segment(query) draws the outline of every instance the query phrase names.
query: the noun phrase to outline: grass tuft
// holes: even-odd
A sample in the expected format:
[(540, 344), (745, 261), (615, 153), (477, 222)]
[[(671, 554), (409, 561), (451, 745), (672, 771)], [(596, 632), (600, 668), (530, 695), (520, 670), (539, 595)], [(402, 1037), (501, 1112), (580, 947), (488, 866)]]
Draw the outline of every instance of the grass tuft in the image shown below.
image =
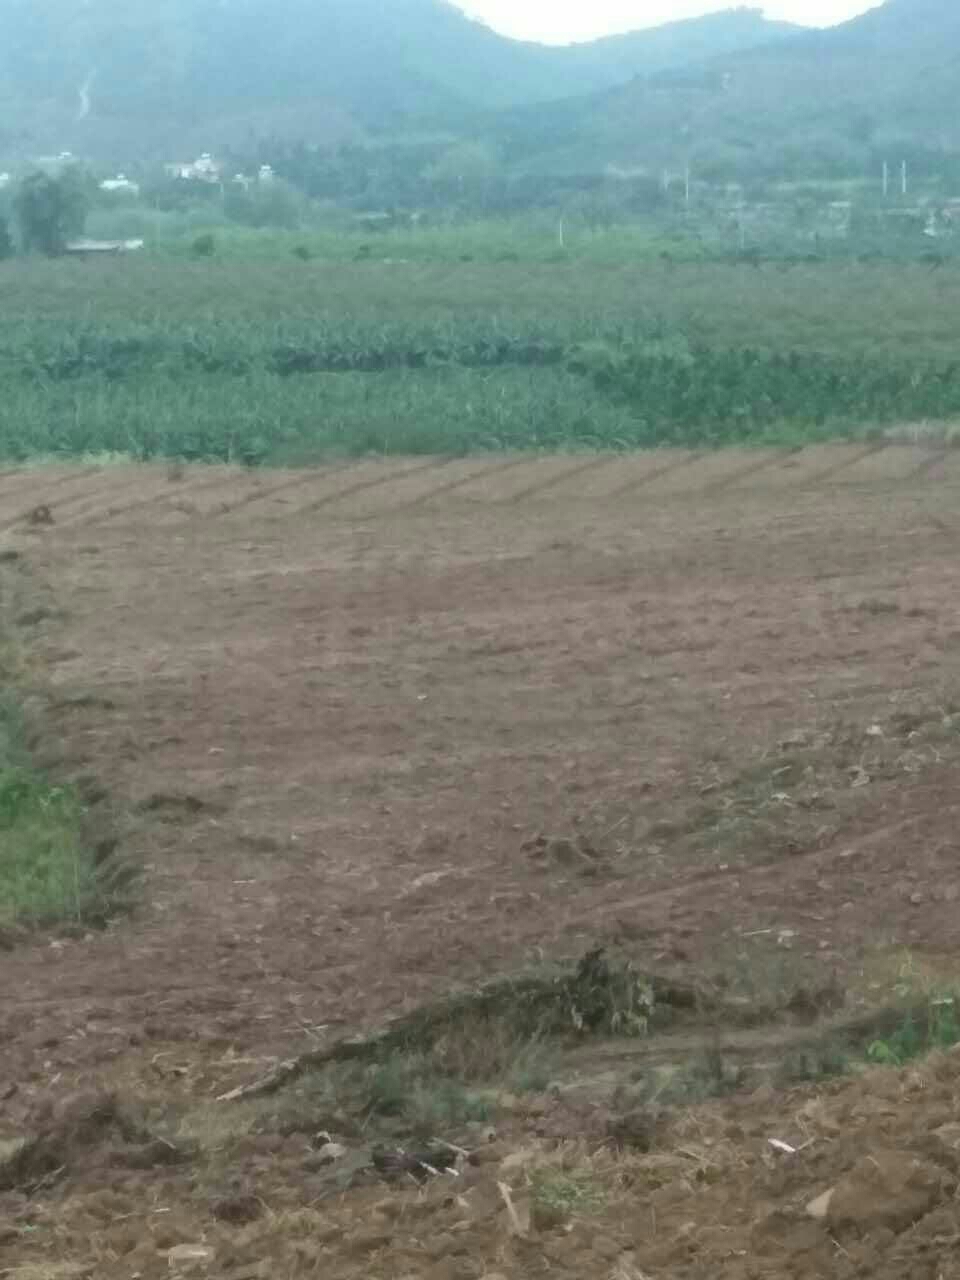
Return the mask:
[(602, 1210), (606, 1199), (603, 1189), (588, 1168), (578, 1168), (564, 1169), (552, 1167), (542, 1167), (534, 1170), (531, 1176), (531, 1210), (534, 1219), (541, 1228), (564, 1223), (573, 1217), (593, 1214)]
[(90, 814), (77, 787), (54, 784), (33, 766), (24, 743), (23, 723), (16, 701), (7, 694), (0, 701), (0, 928), (29, 928), (67, 923), (82, 927), (101, 923), (118, 908), (129, 880), (113, 858), (111, 843), (92, 840)]
[(925, 1010), (920, 1014), (908, 1012), (900, 1026), (888, 1037), (874, 1040), (867, 1048), (867, 1058), (878, 1065), (902, 1066), (933, 1051), (950, 1049), (960, 1043), (960, 1019), (957, 999), (954, 995), (931, 996)]

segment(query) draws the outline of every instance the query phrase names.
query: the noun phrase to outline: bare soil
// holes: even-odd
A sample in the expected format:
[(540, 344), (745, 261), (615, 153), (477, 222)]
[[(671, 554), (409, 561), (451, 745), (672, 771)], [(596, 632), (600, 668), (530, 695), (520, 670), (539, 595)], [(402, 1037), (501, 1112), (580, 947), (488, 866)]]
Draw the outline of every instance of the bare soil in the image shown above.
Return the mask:
[[(842, 990), (856, 1007), (888, 996), (900, 957), (952, 978), (960, 945), (960, 684), (960, 455), (917, 448), (841, 446), (816, 450), (660, 458), (363, 462), (306, 473), (151, 467), (38, 469), (0, 476), (1, 523), (4, 624), (20, 639), (43, 762), (62, 776), (105, 787), (121, 819), (124, 850), (146, 867), (141, 908), (97, 934), (66, 929), (0, 953), (0, 1143), (36, 1134), (91, 1089), (188, 1112), (325, 1038), (369, 1027), (456, 987), (614, 943), (637, 963), (760, 1005), (788, 989)], [(672, 1118), (653, 1154), (622, 1156), (604, 1144), (603, 1104), (589, 1090), (518, 1109), (507, 1127), (511, 1147), (534, 1145), (537, 1161), (574, 1161), (603, 1187), (602, 1201), (562, 1225), (513, 1232), (498, 1180), (530, 1199), (523, 1160), (401, 1194), (363, 1186), (330, 1208), (301, 1136), (229, 1146), (229, 1170), (158, 1161), (157, 1139), (98, 1103), (87, 1109), (103, 1123), (67, 1126), (88, 1153), (0, 1196), (0, 1275), (151, 1275), (195, 1267), (217, 1275), (454, 1276), (957, 1276), (956, 1148), (931, 1135), (955, 1114), (960, 1062), (947, 1056), (917, 1074), (889, 1072), (787, 1096), (764, 1091)], [(916, 1218), (825, 1225), (804, 1216), (801, 1202), (891, 1148), (923, 1164)], [(256, 1188), (255, 1224), (211, 1211), (239, 1183)], [(766, 1137), (811, 1146), (781, 1161)], [(166, 1255), (179, 1243), (211, 1249), (210, 1256)]]

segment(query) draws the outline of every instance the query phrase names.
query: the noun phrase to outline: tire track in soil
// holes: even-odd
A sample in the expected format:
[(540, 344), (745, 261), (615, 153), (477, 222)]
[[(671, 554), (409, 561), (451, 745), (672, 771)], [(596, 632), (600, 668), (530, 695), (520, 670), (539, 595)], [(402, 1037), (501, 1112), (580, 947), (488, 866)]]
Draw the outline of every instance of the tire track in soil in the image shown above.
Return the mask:
[(899, 479), (899, 484), (907, 484), (924, 479), (932, 474), (941, 464), (945, 463), (949, 456), (951, 451), (945, 448), (934, 451), (931, 457), (925, 459), (912, 470)]
[(476, 473), (456, 479), (440, 486), (427, 494), (390, 508), (385, 509), (384, 514), (398, 514), (426, 506), (438, 498), (454, 492), (471, 484), (497, 474), (503, 473), (528, 464), (530, 460), (528, 456), (524, 455), (519, 457), (510, 458), (505, 461), (492, 461), (488, 467)]
[(784, 450), (778, 450), (770, 456), (765, 457), (740, 471), (719, 479), (712, 484), (708, 484), (701, 492), (705, 495), (718, 493), (736, 487), (743, 480), (773, 467), (787, 462), (792, 458), (803, 452), (805, 446), (797, 446)]
[(102, 472), (104, 468), (74, 466), (66, 469), (65, 474), (53, 475), (40, 469), (31, 470), (26, 469), (15, 474), (20, 484), (0, 491), (0, 501), (8, 498), (19, 499), (24, 488), (37, 489), (58, 489), (68, 484), (84, 482)]
[(313, 502), (297, 507), (289, 513), (289, 519), (298, 518), (302, 515), (325, 508), (356, 494), (387, 485), (398, 479), (432, 470), (441, 470), (460, 459), (452, 456), (438, 459), (434, 457), (429, 460), (406, 468), (401, 471), (391, 467), (386, 474), (362, 481), (323, 497)]
[(212, 478), (201, 474), (194, 479), (189, 477), (175, 485), (164, 477), (165, 483), (168, 487), (155, 494), (124, 503), (118, 506), (109, 507), (103, 512), (84, 513), (81, 517), (69, 522), (70, 527), (81, 527), (93, 524), (105, 525), (119, 516), (167, 502), (173, 504), (181, 497), (207, 491), (230, 483), (230, 478), (220, 474)]
[[(31, 492), (21, 494), (21, 492), (0, 494), (0, 501), (8, 497), (15, 497), (20, 507), (17, 514), (0, 521), (0, 532), (5, 532), (22, 523), (28, 516), (37, 498), (46, 499), (51, 490), (59, 490), (68, 485), (80, 484), (85, 485), (104, 471), (103, 467), (96, 467), (84, 472), (74, 472), (53, 480), (38, 479), (38, 483), (30, 485)], [(76, 496), (81, 499), (86, 494), (82, 493)], [(53, 507), (53, 502), (43, 504)]]
[[(156, 988), (132, 985), (129, 990), (113, 988), (107, 995), (93, 985), (66, 994), (61, 989), (54, 995), (38, 995), (22, 992), (17, 997), (17, 1008), (41, 1012), (55, 1008), (58, 1017), (84, 1012), (93, 998), (101, 1009), (98, 1018), (124, 1016), (139, 1017), (146, 1001), (155, 1014), (162, 1015), (167, 1008), (179, 1008), (180, 998), (188, 997), (192, 1013), (234, 1010), (234, 1001), (221, 984), (199, 982), (192, 976), (184, 981), (168, 981)], [(676, 878), (649, 885), (636, 898), (624, 893), (624, 883), (611, 885), (611, 898), (605, 907), (602, 896), (593, 901), (589, 917), (595, 923), (591, 936), (604, 937), (604, 921), (616, 936), (620, 917), (629, 916), (634, 924), (644, 919), (664, 921), (665, 932), (673, 932), (684, 917), (677, 914), (679, 909), (698, 919), (705, 896), (718, 889), (722, 898), (729, 892), (733, 872), (710, 869), (685, 873), (678, 883)], [(819, 858), (823, 862), (856, 865), (859, 858), (875, 849), (882, 850), (905, 833), (920, 826), (929, 815), (916, 813), (892, 823), (887, 823), (848, 841), (838, 837), (833, 848), (819, 849), (790, 859), (790, 868), (799, 868)], [(756, 911), (757, 889), (772, 888), (772, 897), (783, 900), (785, 888), (785, 869), (781, 861), (738, 870), (734, 876), (741, 884), (740, 898), (751, 900), (751, 911)], [(960, 807), (948, 808), (944, 817), (960, 815)], [(737, 933), (732, 915), (729, 922)]]
[(804, 489), (812, 486), (822, 481), (830, 480), (841, 472), (845, 472), (858, 465), (865, 460), (891, 446), (884, 442), (871, 444), (855, 455), (827, 469), (807, 477), (797, 485), (797, 489)]
[(700, 461), (704, 455), (703, 451), (695, 451), (682, 458), (673, 460), (665, 465), (612, 490), (606, 495), (606, 499), (615, 498), (633, 492), (669, 474)]
[(216, 518), (223, 518), (254, 505), (259, 502), (268, 500), (279, 494), (288, 492), (338, 475), (355, 471), (362, 463), (363, 459), (351, 459), (341, 464), (333, 463), (307, 469), (299, 475), (267, 489), (258, 489), (241, 497), (216, 513)]
[(541, 495), (561, 486), (570, 479), (611, 465), (620, 459), (617, 454), (600, 458), (593, 458), (545, 480), (532, 485), (499, 501), (511, 503), (516, 503), (532, 498), (537, 498)]
[[(85, 490), (58, 501), (53, 506), (56, 523), (64, 527), (73, 527), (91, 510), (95, 512), (100, 502), (116, 493), (120, 482), (120, 477), (111, 477), (109, 484), (92, 490)], [(65, 511), (66, 516), (60, 515)]]
[(852, 479), (854, 483), (880, 487), (897, 485), (918, 466), (918, 461), (927, 461), (928, 450), (922, 450), (913, 445), (892, 447), (889, 442), (884, 442), (882, 447), (869, 457), (861, 460), (857, 463), (857, 474)]

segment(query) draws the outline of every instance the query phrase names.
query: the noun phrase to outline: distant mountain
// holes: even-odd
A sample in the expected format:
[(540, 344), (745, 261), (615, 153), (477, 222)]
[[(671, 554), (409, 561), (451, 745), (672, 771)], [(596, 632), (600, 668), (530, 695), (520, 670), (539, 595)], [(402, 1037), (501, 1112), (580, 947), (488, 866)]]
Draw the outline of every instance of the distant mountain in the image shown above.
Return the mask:
[(0, 0), (0, 156), (49, 150), (113, 156), (127, 164), (138, 158), (173, 157), (270, 133), (322, 142), (352, 141), (371, 133), (434, 130), (453, 135), (469, 131), (478, 113), (593, 94), (639, 76), (648, 76), (788, 36), (798, 29), (765, 20), (758, 9), (741, 9), (561, 49), (503, 38), (444, 0)]
[(738, 177), (849, 177), (859, 172), (878, 172), (882, 158), (935, 174), (951, 174), (960, 195), (960, 127), (960, 4), (955, 0), (890, 0), (835, 29), (800, 31), (786, 37), (690, 62), (678, 71), (642, 74), (627, 84), (534, 112), (522, 107), (505, 112), (490, 128), (506, 144), (511, 162), (535, 171), (598, 171), (609, 165), (674, 169), (690, 163), (695, 175), (716, 180)]

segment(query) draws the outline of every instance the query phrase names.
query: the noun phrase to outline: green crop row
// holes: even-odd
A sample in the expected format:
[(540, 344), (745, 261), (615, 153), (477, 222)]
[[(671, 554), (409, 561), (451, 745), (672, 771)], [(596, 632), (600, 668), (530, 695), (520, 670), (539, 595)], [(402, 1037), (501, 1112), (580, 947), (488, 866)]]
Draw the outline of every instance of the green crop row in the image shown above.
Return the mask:
[[(750, 363), (745, 353), (700, 353), (693, 365), (629, 360), (625, 372), (614, 381), (561, 368), (512, 368), (480, 371), (453, 367), (385, 372), (280, 376), (275, 373), (181, 377), (161, 373), (117, 381), (91, 375), (64, 382), (15, 385), (0, 406), (0, 457), (19, 461), (37, 455), (60, 456), (118, 453), (142, 459), (158, 457), (297, 465), (331, 456), (377, 454), (459, 454), (487, 450), (629, 449), (667, 444), (802, 443), (855, 434), (880, 423), (960, 413), (960, 373), (912, 384), (865, 363), (860, 382), (816, 363), (785, 370), (765, 361)], [(730, 376), (731, 366), (743, 360), (740, 382)]]
[(754, 438), (778, 424), (793, 423), (809, 432), (828, 425), (889, 423), (899, 420), (946, 419), (960, 414), (960, 358), (940, 362), (789, 351), (775, 352), (754, 348), (714, 349), (673, 344), (673, 349), (661, 344), (605, 353), (588, 368), (595, 386), (633, 408), (660, 441), (687, 444), (723, 443)]
[(241, 261), (194, 262), (145, 257), (91, 262), (22, 262), (0, 265), (0, 457), (110, 453), (258, 462), (307, 461), (331, 453), (465, 452), (473, 449), (604, 448), (828, 438), (903, 419), (950, 418), (960, 413), (960, 348), (954, 326), (960, 307), (960, 270), (881, 265), (757, 269), (713, 264), (623, 263), (618, 269), (578, 264), (413, 264)]
[(693, 343), (831, 352), (876, 351), (921, 357), (949, 355), (957, 348), (956, 316), (960, 313), (960, 266), (935, 270), (915, 265), (813, 265), (794, 268), (624, 262), (617, 268), (585, 265), (360, 263), (198, 262), (131, 257), (104, 261), (17, 261), (0, 264), (0, 359), (22, 363), (72, 349), (74, 343), (131, 341), (174, 353), (183, 342), (218, 352), (236, 350), (243, 359), (287, 345), (372, 350), (398, 345), (455, 348), (504, 339), (566, 346), (598, 337), (637, 339), (656, 331), (682, 334)]
[(595, 391), (585, 379), (560, 369), (506, 369), (495, 373), (450, 368), (433, 370), (285, 376), (267, 373), (187, 377), (159, 374), (117, 381), (91, 376), (60, 383), (15, 385), (0, 407), (0, 456), (19, 460), (35, 455), (127, 454), (137, 458), (175, 456), (187, 459), (299, 464), (332, 455), (379, 453), (465, 453), (475, 450), (625, 447), (634, 442), (634, 414)]

